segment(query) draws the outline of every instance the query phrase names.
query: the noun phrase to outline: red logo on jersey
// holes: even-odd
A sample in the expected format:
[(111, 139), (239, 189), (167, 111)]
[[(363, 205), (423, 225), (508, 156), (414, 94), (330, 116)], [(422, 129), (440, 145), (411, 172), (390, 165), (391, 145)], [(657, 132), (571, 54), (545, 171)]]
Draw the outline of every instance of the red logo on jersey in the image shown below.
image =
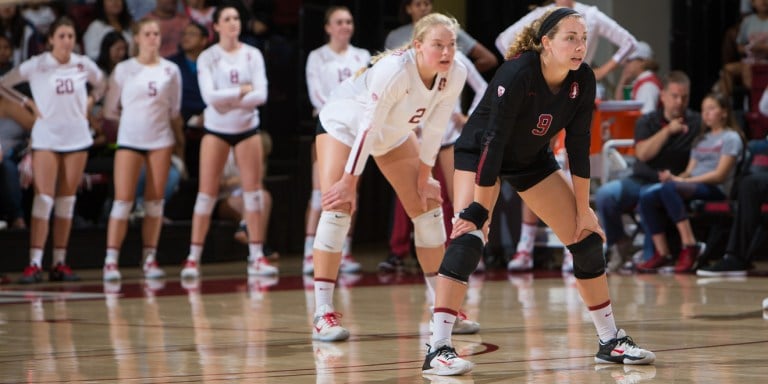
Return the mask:
[(376, 102), (378, 99), (378, 95), (374, 92), (371, 97), (372, 97), (372, 101)]
[(441, 78), (438, 85), (438, 91), (442, 91), (445, 87), (447, 80), (446, 78)]
[(81, 72), (85, 71), (84, 70), (84, 65), (82, 63), (78, 63), (76, 66), (78, 71)]
[(577, 82), (573, 82), (570, 87), (569, 97), (572, 99), (574, 99), (578, 96), (579, 92), (579, 86)]
[(505, 92), (505, 88), (502, 86), (498, 86), (497, 91), (497, 92), (498, 97), (502, 97)]

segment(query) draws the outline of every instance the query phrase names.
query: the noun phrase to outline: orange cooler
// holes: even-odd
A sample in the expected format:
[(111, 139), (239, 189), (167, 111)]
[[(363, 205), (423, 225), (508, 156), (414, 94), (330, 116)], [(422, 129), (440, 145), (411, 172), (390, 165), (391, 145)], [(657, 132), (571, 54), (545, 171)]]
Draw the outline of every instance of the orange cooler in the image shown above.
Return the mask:
[[(594, 112), (591, 127), (590, 155), (600, 154), (604, 143), (611, 139), (633, 139), (636, 121), (641, 115), (642, 102), (631, 100), (610, 100), (608, 101), (596, 100)], [(619, 151), (624, 154), (630, 155), (634, 154), (634, 148), (620, 148)]]

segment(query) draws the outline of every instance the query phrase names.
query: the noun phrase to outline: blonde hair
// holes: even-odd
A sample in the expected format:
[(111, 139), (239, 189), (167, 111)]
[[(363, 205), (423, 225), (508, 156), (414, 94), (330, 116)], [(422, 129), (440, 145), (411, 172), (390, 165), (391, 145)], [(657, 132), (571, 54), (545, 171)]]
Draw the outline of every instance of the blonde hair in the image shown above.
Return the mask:
[[(436, 26), (444, 26), (450, 30), (456, 35), (459, 28), (459, 23), (455, 18), (439, 13), (430, 13), (415, 23), (411, 40), (405, 44), (395, 49), (386, 50), (375, 55), (371, 59), (369, 67), (373, 65), (380, 60), (396, 51), (402, 51), (412, 48), (412, 41), (417, 40), (423, 42), (426, 34)], [(355, 76), (359, 76), (367, 70), (367, 68), (363, 68), (357, 72)]]
[[(146, 16), (133, 23), (131, 26), (132, 37), (134, 38), (140, 34), (142, 28), (146, 25), (151, 23), (155, 23), (159, 27), (159, 23), (154, 19), (153, 19)], [(139, 52), (139, 48), (138, 44), (132, 44), (131, 56), (138, 56)], [(162, 40), (162, 33), (160, 37)]]
[[(543, 22), (555, 11), (565, 7), (555, 7), (545, 13), (532, 23), (524, 28), (516, 37), (514, 41), (508, 49), (505, 55), (506, 60), (516, 56), (522, 52), (529, 51), (541, 52), (543, 48), (540, 39), (538, 38), (538, 34)], [(552, 39), (559, 30), (559, 25), (562, 20), (572, 17), (576, 17), (580, 18), (582, 17), (578, 12), (565, 17), (547, 32), (545, 36)]]

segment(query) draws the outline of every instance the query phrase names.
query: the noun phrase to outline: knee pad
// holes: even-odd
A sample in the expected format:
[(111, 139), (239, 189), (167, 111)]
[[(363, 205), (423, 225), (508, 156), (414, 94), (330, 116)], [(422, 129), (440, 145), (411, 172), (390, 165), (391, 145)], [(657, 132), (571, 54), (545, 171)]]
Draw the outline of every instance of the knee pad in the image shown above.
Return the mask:
[(110, 217), (119, 220), (128, 220), (131, 210), (133, 206), (133, 201), (113, 200), (112, 207), (110, 213)]
[(253, 191), (243, 191), (243, 198), (244, 208), (246, 212), (259, 212), (263, 210), (263, 204), (264, 206), (263, 197), (263, 190), (257, 190)]
[(606, 262), (603, 253), (603, 242), (601, 237), (597, 233), (593, 233), (582, 240), (576, 243), (569, 245), (568, 248), (573, 255), (574, 271), (574, 276), (578, 279), (590, 279), (598, 277), (605, 273)]
[(464, 284), (468, 282), (469, 277), (475, 270), (482, 256), (483, 248), (483, 242), (482, 238), (473, 233), (467, 233), (451, 241), (446, 251), (445, 255), (438, 272), (439, 274)]
[(42, 194), (36, 194), (33, 200), (32, 213), (32, 217), (45, 220), (49, 220), (51, 211), (52, 211), (54, 205), (54, 201), (52, 197), (48, 195)]
[(342, 251), (344, 241), (351, 225), (351, 217), (348, 213), (333, 211), (323, 211), (318, 224), (313, 247), (322, 251), (338, 253)]
[(321, 200), (322, 195), (320, 190), (312, 190), (310, 201), (310, 208), (313, 210), (320, 210), (322, 209)]
[(76, 198), (73, 194), (69, 196), (56, 197), (54, 205), (54, 215), (58, 218), (69, 219), (73, 217), (74, 209)]
[(213, 211), (215, 203), (214, 197), (208, 195), (203, 193), (198, 193), (196, 199), (194, 207), (194, 213), (201, 215), (210, 215)]
[(144, 204), (145, 214), (146, 216), (155, 218), (163, 216), (164, 206), (164, 199), (145, 201)]
[(446, 233), (443, 220), (443, 214), (440, 206), (430, 211), (424, 213), (412, 219), (414, 230), (414, 242), (417, 247), (433, 248), (443, 245), (446, 240)]

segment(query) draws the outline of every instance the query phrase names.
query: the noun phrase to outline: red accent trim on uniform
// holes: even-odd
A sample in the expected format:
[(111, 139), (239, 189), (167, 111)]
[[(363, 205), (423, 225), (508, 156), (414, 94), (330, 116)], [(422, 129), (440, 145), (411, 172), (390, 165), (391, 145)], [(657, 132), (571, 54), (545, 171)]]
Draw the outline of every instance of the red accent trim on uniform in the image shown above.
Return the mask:
[(601, 304), (594, 306), (592, 306), (588, 307), (589, 311), (596, 311), (604, 308), (610, 305), (612, 301), (608, 300), (607, 301)]
[(450, 309), (450, 308), (439, 307), (435, 307), (433, 311), (435, 313), (446, 313), (454, 316), (458, 316), (458, 311)]
[(311, 236), (313, 237), (317, 234), (313, 233), (306, 233), (305, 236)]
[(253, 242), (249, 242), (249, 244), (259, 245), (264, 243), (263, 242), (251, 241)]
[(319, 278), (314, 278), (314, 282), (324, 282), (336, 284), (336, 280), (335, 279)]
[(523, 221), (522, 224), (533, 226), (538, 226), (538, 221), (534, 222), (527, 222)]
[(354, 175), (362, 150), (362, 149), (364, 145), (367, 134), (370, 128), (364, 131), (363, 134), (361, 141), (354, 158), (351, 171), (353, 175)]
[(434, 277), (438, 275), (437, 271), (432, 273), (424, 273), (424, 276), (427, 277)]
[(202, 248), (203, 244), (204, 243), (199, 243), (191, 242), (190, 245), (195, 246), (201, 246)]
[(479, 185), (481, 174), (482, 169), (487, 156), (488, 150), (488, 144), (485, 144), (480, 159), (478, 163), (476, 175), (475, 180), (475, 184)]

